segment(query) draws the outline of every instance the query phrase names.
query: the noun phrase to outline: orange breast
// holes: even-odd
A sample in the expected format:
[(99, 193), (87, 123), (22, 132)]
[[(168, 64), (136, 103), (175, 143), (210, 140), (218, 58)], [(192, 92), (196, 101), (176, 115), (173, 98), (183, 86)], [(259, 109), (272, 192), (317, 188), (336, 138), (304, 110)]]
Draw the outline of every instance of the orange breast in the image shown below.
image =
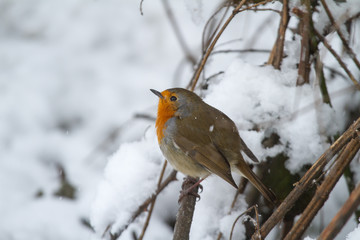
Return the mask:
[(164, 136), (164, 131), (166, 130), (166, 126), (165, 125), (168, 120), (173, 117), (175, 113), (175, 109), (173, 105), (166, 99), (160, 99), (159, 102), (158, 106), (158, 110), (156, 122), (156, 130), (159, 144)]

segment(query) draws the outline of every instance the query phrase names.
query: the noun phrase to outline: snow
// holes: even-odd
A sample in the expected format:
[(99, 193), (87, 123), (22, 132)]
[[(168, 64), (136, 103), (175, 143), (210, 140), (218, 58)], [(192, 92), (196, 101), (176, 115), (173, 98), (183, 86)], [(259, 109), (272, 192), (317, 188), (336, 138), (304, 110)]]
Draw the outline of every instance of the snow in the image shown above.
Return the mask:
[[(118, 151), (110, 158), (104, 173), (104, 179), (99, 185), (97, 193), (98, 196), (93, 205), (93, 212), (91, 221), (95, 228), (99, 232), (104, 231), (109, 223), (113, 224), (113, 229), (116, 230), (127, 224), (128, 220), (132, 215), (132, 211), (154, 193), (156, 188), (158, 173), (161, 169), (161, 162), (163, 158), (157, 145), (153, 127), (147, 131), (145, 138), (139, 141), (131, 143), (126, 143), (122, 144)], [(123, 181), (124, 178), (128, 181)]]
[[(0, 239), (100, 239), (107, 226), (111, 225), (110, 231), (114, 233), (128, 223), (129, 219), (140, 204), (155, 192), (164, 159), (157, 145), (154, 122), (150, 117), (155, 117), (157, 100), (148, 89), (162, 90), (172, 87), (185, 87), (192, 75), (193, 67), (184, 61), (184, 56), (166, 16), (161, 1), (143, 1), (144, 16), (140, 15), (139, 2), (124, 0), (94, 1), (1, 0), (0, 53)], [(346, 89), (353, 83), (338, 76), (328, 82), (333, 108), (322, 104), (314, 74), (311, 75), (311, 84), (295, 88), (301, 39), (296, 35), (293, 41), (289, 32), (285, 44), (286, 57), (280, 71), (268, 66), (259, 66), (267, 61), (268, 53), (212, 54), (204, 70), (206, 78), (221, 71), (225, 72), (210, 80), (208, 90), (195, 90), (208, 103), (221, 110), (234, 120), (243, 139), (261, 162), (284, 151), (290, 157), (286, 167), (294, 173), (305, 163), (313, 163), (328, 146), (327, 137), (343, 131), (350, 116), (347, 112), (359, 110), (360, 93)], [(190, 239), (213, 239), (220, 231), (227, 240), (234, 220), (248, 208), (244, 196), (239, 197), (235, 210), (228, 214), (235, 191), (233, 187), (216, 176), (211, 176), (203, 182), (204, 190), (196, 206)], [(275, 12), (240, 13), (225, 31), (214, 50), (257, 48), (271, 50), (276, 36), (279, 17)], [(170, 2), (172, 10), (191, 52), (199, 59), (203, 26), (220, 1), (204, 4), (203, 0)], [(175, 217), (178, 206), (177, 201), (183, 175), (178, 173), (178, 181), (173, 182), (158, 196), (145, 239), (171, 239), (173, 230), (171, 224)], [(318, 217), (314, 220), (312, 229), (308, 235), (318, 236), (318, 229), (331, 220), (348, 195), (343, 178), (325, 205), (325, 223)], [(327, 1), (336, 19), (340, 21), (345, 14), (353, 14), (360, 7), (358, 1), (352, 0), (338, 8), (332, 1)], [(59, 165), (63, 168), (67, 180), (75, 189), (75, 199), (55, 195), (62, 185)], [(142, 213), (127, 229), (119, 239), (133, 239), (132, 232), (139, 234), (143, 226), (146, 214)], [(350, 239), (359, 239), (359, 228), (351, 218), (339, 237)], [(261, 142), (270, 132), (276, 132), (280, 137), (280, 144), (264, 149)], [(320, 5), (316, 25), (317, 29), (322, 30), (329, 20)], [(243, 238), (245, 230), (241, 218), (236, 225), (233, 239)], [(324, 51), (321, 55), (327, 66), (336, 67), (336, 61)], [(336, 51), (341, 52), (340, 39), (329, 35), (329, 40)], [(350, 163), (355, 172), (355, 179), (360, 180), (359, 160)], [(343, 58), (356, 77), (360, 73), (348, 58)], [(134, 118), (137, 113), (147, 114), (150, 118)], [(270, 7), (281, 10), (281, 3), (275, 2)], [(359, 52), (359, 42), (351, 42), (353, 48)], [(172, 171), (169, 165), (165, 172), (165, 177)], [(95, 232), (85, 225), (84, 221), (90, 223)], [(293, 5), (300, 6), (300, 1), (291, 1)], [(234, 175), (235, 182), (239, 181), (240, 175)], [(292, 19), (290, 24), (295, 25), (297, 20)], [(275, 233), (268, 239), (276, 239)]]
[(353, 229), (355, 230), (351, 232), (346, 236), (346, 240), (355, 240), (360, 239), (360, 225), (355, 229)]

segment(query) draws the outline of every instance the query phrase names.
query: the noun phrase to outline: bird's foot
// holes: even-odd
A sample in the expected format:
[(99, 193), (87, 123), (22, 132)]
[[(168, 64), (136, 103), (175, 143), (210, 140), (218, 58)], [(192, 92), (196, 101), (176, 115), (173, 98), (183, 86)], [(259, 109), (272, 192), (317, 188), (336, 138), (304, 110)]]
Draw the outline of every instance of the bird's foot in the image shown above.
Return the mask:
[(178, 202), (180, 203), (185, 196), (190, 195), (195, 196), (197, 200), (198, 201), (199, 201), (201, 197), (200, 196), (198, 193), (198, 188), (197, 188), (198, 186), (200, 190), (200, 194), (203, 190), (203, 186), (200, 184), (204, 179), (204, 178), (199, 180), (196, 178), (191, 177), (187, 177), (186, 179), (185, 177), (182, 185), (182, 189), (180, 192), (180, 194)]

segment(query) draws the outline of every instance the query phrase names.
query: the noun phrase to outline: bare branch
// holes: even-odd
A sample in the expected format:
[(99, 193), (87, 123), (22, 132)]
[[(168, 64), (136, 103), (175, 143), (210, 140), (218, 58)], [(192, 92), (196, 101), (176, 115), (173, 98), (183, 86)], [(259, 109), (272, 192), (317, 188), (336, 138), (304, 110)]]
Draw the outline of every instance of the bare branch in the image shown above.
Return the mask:
[[(186, 194), (180, 201), (180, 206), (177, 215), (175, 227), (174, 232), (173, 240), (188, 240), (189, 238), (190, 231), (194, 210), (195, 210), (196, 196), (191, 194)], [(189, 178), (188, 176), (184, 181), (182, 186), (182, 190), (185, 191), (189, 189), (194, 185), (193, 181), (188, 180)], [(193, 189), (193, 193), (197, 194), (198, 190), (198, 186)]]

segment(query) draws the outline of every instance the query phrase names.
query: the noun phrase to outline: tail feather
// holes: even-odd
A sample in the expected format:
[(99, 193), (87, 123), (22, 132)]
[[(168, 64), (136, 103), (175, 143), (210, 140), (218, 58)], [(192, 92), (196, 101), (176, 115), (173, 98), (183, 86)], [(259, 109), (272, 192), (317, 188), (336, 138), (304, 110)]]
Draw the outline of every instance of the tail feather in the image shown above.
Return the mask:
[(242, 174), (245, 177), (253, 184), (264, 197), (266, 200), (273, 204), (273, 206), (277, 206), (278, 202), (278, 200), (274, 193), (267, 187), (265, 186), (259, 178), (250, 168), (251, 167), (246, 166), (246, 171), (238, 167), (239, 170)]

